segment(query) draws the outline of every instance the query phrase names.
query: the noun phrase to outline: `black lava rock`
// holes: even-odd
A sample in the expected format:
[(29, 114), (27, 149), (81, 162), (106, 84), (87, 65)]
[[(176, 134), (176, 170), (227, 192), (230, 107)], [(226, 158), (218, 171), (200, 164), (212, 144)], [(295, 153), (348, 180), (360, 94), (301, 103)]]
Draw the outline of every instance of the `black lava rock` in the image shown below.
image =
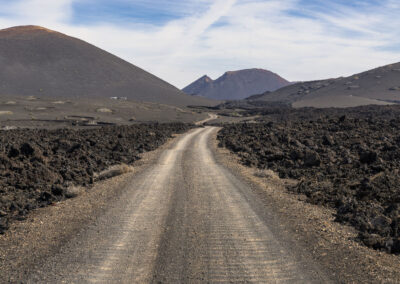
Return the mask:
[(226, 147), (237, 154), (244, 165), (255, 166), (261, 169), (268, 168), (278, 173), (281, 178), (294, 178), (303, 181), (287, 189), (293, 192), (304, 194), (310, 203), (323, 205), (336, 209), (336, 221), (353, 226), (359, 233), (358, 240), (369, 247), (394, 253), (400, 253), (400, 134), (400, 105), (383, 107), (371, 106), (343, 110), (335, 109), (260, 109), (242, 111), (241, 115), (259, 115), (262, 122), (225, 125), (218, 135), (219, 145)]
[(153, 150), (163, 144), (174, 133), (183, 133), (193, 126), (180, 123), (172, 123), (170, 124), (146, 124), (131, 126), (112, 126), (93, 129), (74, 130), (70, 129), (47, 130), (41, 129), (32, 129), (0, 131), (0, 233), (7, 230), (9, 222), (15, 220), (22, 220), (32, 210), (67, 198), (65, 189), (70, 185), (86, 186), (92, 184), (94, 173), (102, 171), (112, 165), (124, 163), (132, 163), (140, 159), (137, 153)]

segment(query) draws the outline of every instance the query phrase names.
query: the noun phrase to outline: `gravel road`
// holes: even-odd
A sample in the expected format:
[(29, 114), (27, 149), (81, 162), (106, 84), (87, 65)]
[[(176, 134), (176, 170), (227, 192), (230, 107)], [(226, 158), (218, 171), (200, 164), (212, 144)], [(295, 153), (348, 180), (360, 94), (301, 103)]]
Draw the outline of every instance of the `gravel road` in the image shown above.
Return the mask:
[(208, 118), (202, 120), (195, 123), (195, 125), (202, 125), (210, 121), (214, 120), (218, 118), (218, 115), (213, 113), (208, 113)]
[(322, 269), (307, 256), (288, 245), (274, 233), (277, 229), (272, 217), (273, 212), (265, 212), (263, 205), (256, 197), (249, 186), (227, 168), (216, 162), (211, 146), (211, 138), (217, 129), (213, 127), (194, 129), (181, 137), (170, 147), (164, 151), (156, 163), (136, 176), (117, 199), (110, 201), (104, 214), (97, 217), (95, 222), (82, 230), (62, 246), (59, 251), (26, 275), (23, 282), (32, 283), (179, 283), (217, 282), (288, 283), (327, 283), (331, 282)]

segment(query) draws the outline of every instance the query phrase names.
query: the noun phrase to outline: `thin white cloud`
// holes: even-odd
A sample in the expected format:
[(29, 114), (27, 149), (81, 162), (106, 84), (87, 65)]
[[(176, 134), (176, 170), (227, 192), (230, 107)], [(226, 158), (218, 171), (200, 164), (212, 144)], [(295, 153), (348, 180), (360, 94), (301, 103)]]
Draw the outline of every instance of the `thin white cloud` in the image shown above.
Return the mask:
[[(0, 16), (0, 27), (24, 24), (37, 24), (81, 38), (117, 55), (149, 71), (179, 87), (183, 87), (204, 74), (216, 77), (228, 70), (257, 67), (269, 69), (280, 74), (290, 80), (307, 80), (347, 75), (400, 60), (400, 48), (399, 43), (400, 33), (399, 2), (394, 0), (383, 1), (379, 4), (369, 4), (357, 9), (323, 1), (321, 5), (325, 5), (325, 9), (314, 10), (309, 7), (300, 6), (300, 0), (279, 1), (275, 0), (191, 0), (176, 9), (184, 10), (187, 15), (160, 26), (159, 24), (117, 23), (106, 22), (82, 25), (71, 24), (73, 0), (18, 0), (15, 5), (7, 6), (6, 16)], [(160, 0), (140, 1), (148, 10)], [(208, 8), (190, 12), (190, 4), (194, 7), (200, 5)], [(301, 11), (302, 16), (294, 15), (292, 11)], [(173, 5), (167, 6), (162, 9), (172, 9)]]
[[(189, 53), (200, 40), (201, 42), (201, 38), (208, 29), (222, 17), (225, 16), (237, 1), (238, 0), (218, 0), (211, 4), (208, 10), (203, 14), (190, 18), (173, 22), (166, 27), (167, 30), (174, 30), (179, 31), (180, 35), (179, 40), (179, 45), (175, 46), (164, 58), (159, 66), (158, 71), (161, 72), (168, 72), (170, 66), (174, 64), (181, 59), (183, 54)], [(160, 34), (167, 33), (164, 29)]]
[(59, 0), (55, 1), (41, 0), (24, 0), (22, 1), (14, 1), (10, 3), (9, 2), (5, 5), (0, 3), (2, 5), (1, 10), (2, 10), (9, 14), (12, 14), (12, 21), (25, 23), (38, 22), (48, 23), (52, 24), (56, 24), (64, 22), (68, 20), (72, 15), (72, 6), (73, 0)]

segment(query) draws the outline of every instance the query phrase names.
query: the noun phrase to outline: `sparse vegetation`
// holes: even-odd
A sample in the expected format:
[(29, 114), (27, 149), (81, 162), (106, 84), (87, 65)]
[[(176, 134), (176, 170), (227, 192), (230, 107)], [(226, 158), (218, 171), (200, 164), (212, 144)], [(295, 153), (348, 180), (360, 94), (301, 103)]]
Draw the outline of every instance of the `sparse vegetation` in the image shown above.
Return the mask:
[(102, 113), (112, 113), (114, 112), (110, 109), (106, 108), (100, 108), (96, 110), (97, 112)]
[(64, 192), (64, 196), (67, 198), (74, 198), (76, 197), (84, 191), (84, 188), (80, 186), (78, 186), (72, 185), (74, 186), (70, 186), (66, 188), (65, 188)]
[(95, 182), (96, 181), (107, 179), (134, 171), (134, 168), (131, 166), (124, 164), (120, 164), (118, 165), (114, 165), (105, 170), (104, 170), (99, 173), (94, 173), (93, 177)]

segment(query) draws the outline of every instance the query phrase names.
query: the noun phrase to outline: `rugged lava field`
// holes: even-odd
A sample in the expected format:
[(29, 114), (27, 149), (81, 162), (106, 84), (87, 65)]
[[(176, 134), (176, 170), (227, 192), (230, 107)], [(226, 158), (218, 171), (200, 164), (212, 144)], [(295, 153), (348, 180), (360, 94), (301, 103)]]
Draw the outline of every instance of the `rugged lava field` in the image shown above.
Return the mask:
[[(273, 117), (264, 116), (261, 123), (226, 125), (218, 134), (220, 146), (225, 147), (236, 153), (245, 165), (274, 170), (280, 177), (298, 180), (297, 184), (287, 188), (292, 192), (305, 194), (310, 203), (336, 208), (336, 221), (354, 226), (359, 232), (358, 239), (367, 246), (397, 254), (400, 253), (400, 142), (400, 109), (397, 105), (389, 107), (368, 107), (345, 110), (320, 110), (308, 109), (273, 112)], [(277, 119), (284, 117), (288, 119)]]
[(74, 186), (87, 186), (93, 183), (94, 175), (112, 166), (120, 164), (130, 164), (139, 159), (139, 153), (153, 150), (163, 144), (174, 133), (182, 133), (189, 129), (190, 125), (177, 123), (175, 124), (146, 124), (142, 125), (106, 127), (87, 130), (60, 129), (56, 130), (18, 130), (0, 131), (0, 233), (4, 232), (9, 226), (10, 221), (17, 219), (23, 219), (30, 210), (48, 205), (54, 202), (62, 200), (74, 194), (70, 189)]

